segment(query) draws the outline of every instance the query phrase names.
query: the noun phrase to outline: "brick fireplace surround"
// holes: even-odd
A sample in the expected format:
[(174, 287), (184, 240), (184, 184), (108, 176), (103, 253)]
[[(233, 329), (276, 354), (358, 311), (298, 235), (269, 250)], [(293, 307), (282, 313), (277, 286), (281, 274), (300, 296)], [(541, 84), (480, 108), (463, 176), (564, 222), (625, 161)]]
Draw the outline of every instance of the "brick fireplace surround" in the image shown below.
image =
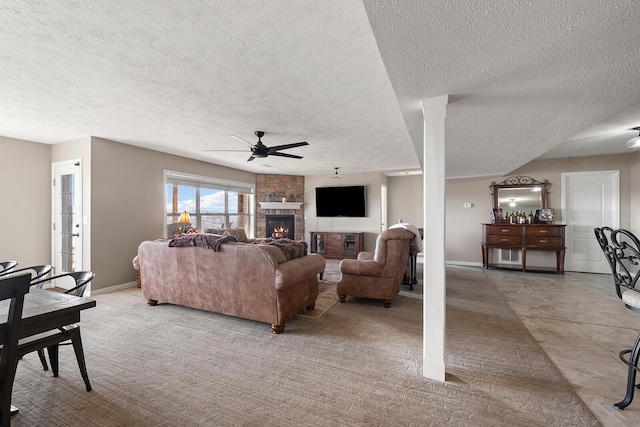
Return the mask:
[[(275, 201), (281, 201), (282, 197), (286, 197), (287, 201), (302, 203), (304, 202), (304, 176), (261, 174), (257, 174), (256, 179), (256, 202)], [(266, 215), (295, 215), (295, 240), (305, 240), (304, 215), (304, 210), (303, 205), (298, 209), (269, 209), (263, 210), (257, 202), (256, 217), (256, 237), (264, 237), (266, 233)]]

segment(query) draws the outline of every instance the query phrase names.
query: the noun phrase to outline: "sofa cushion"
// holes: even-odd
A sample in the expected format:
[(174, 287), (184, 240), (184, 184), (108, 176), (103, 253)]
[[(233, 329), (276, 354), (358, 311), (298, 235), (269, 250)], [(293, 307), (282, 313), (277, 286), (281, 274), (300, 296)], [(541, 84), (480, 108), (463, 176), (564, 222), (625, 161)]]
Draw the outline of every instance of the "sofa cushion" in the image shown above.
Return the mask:
[(275, 246), (267, 245), (259, 245), (263, 251), (270, 255), (276, 263), (278, 265), (287, 262), (287, 258), (283, 251), (279, 248)]
[(247, 243), (249, 240), (246, 235), (244, 228), (235, 228), (231, 229), (208, 229), (204, 230), (205, 233), (225, 235), (225, 232), (231, 235), (235, 236), (239, 243), (240, 242)]
[(296, 241), (284, 238), (280, 239), (268, 238), (261, 238), (259, 239), (255, 239), (254, 244), (266, 245), (270, 245), (275, 246), (282, 250), (287, 260), (291, 260), (297, 258), (302, 257), (307, 255), (307, 250), (308, 244), (304, 241)]
[(190, 234), (184, 234), (177, 236), (170, 240), (168, 246), (171, 247), (189, 247), (194, 246), (217, 251), (220, 249), (221, 244), (231, 242), (236, 242), (238, 241), (236, 237), (230, 234), (222, 235), (203, 233), (194, 233)]

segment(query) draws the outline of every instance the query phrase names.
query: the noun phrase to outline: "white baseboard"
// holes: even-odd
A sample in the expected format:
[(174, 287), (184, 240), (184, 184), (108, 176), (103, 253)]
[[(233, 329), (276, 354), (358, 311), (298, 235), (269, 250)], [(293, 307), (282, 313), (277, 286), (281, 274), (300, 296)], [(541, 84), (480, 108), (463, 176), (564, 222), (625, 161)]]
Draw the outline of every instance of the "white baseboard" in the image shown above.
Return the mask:
[(470, 266), (475, 267), (482, 267), (482, 263), (480, 262), (476, 262), (456, 261), (446, 261), (445, 264), (448, 265)]
[(130, 282), (117, 285), (105, 288), (103, 288), (96, 290), (91, 290), (91, 295), (97, 295), (116, 291), (137, 286), (137, 281), (132, 281), (134, 282)]

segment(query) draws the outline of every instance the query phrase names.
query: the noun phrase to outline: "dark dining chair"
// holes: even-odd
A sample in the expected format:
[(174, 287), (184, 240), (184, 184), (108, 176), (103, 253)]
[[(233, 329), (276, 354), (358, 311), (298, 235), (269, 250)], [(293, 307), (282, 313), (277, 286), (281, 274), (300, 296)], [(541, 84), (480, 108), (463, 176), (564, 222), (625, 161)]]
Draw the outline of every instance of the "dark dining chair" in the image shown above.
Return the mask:
[(4, 273), (9, 271), (14, 268), (18, 265), (18, 262), (13, 260), (8, 260), (10, 261), (1, 261), (0, 264), (0, 273)]
[[(637, 285), (640, 274), (640, 241), (632, 232), (622, 229), (613, 229), (609, 227), (594, 228), (597, 240), (610, 266), (612, 272), (616, 293), (627, 308), (636, 312), (640, 312), (640, 290)], [(638, 363), (640, 356), (640, 333), (635, 341), (633, 348), (621, 351), (618, 356), (628, 367), (627, 387), (625, 399), (613, 405), (618, 409), (624, 409), (632, 402), (635, 388), (640, 386), (635, 383), (637, 373), (639, 369)]]
[(15, 275), (18, 273), (27, 272), (31, 272), (31, 281), (34, 282), (39, 280), (43, 278), (52, 271), (53, 267), (50, 265), (38, 265), (34, 266), (26, 267), (18, 269), (12, 269), (8, 271), (0, 271), (0, 278), (9, 275)]
[[(58, 329), (39, 334), (32, 337), (28, 337), (20, 341), (18, 353), (20, 357), (36, 350), (45, 371), (49, 369), (44, 354), (45, 347), (49, 357), (54, 378), (58, 376), (58, 355), (59, 345), (66, 345), (68, 340), (73, 346), (79, 368), (86, 387), (87, 392), (92, 390), (88, 377), (80, 332), (80, 326), (77, 324), (71, 324)], [(43, 278), (38, 281), (33, 281), (30, 285), (40, 288), (47, 282), (67, 277), (72, 278), (75, 282), (75, 286), (69, 290), (65, 290), (64, 293), (82, 297), (88, 284), (96, 275), (90, 271), (76, 271)]]
[[(9, 276), (14, 276), (19, 273), (23, 272), (27, 272), (31, 273), (31, 280), (32, 284), (41, 280), (52, 271), (53, 267), (50, 265), (38, 265), (34, 266), (26, 267), (18, 269), (13, 269), (14, 266), (9, 270), (0, 271), (0, 278)], [(46, 360), (44, 357), (44, 352), (38, 352), (38, 354), (44, 367), (46, 364)], [(43, 287), (40, 284), (39, 288)]]
[(5, 300), (10, 299), (10, 303), (6, 323), (0, 328), (0, 332), (2, 336), (2, 349), (0, 353), (0, 425), (5, 427), (10, 426), (12, 389), (18, 362), (18, 342), (25, 296), (29, 291), (31, 278), (29, 274), (23, 274), (23, 275), (0, 278), (0, 300)]

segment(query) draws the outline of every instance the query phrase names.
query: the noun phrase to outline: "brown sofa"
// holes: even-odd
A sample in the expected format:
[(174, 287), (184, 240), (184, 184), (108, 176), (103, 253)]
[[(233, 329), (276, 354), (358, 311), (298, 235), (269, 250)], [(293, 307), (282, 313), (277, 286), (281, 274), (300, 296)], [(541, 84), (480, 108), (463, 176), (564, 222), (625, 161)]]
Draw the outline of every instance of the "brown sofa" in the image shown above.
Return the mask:
[(238, 243), (223, 243), (218, 251), (199, 247), (169, 247), (168, 240), (143, 241), (138, 248), (138, 254), (134, 260), (134, 267), (138, 270), (143, 294), (150, 305), (155, 305), (158, 301), (200, 309), (263, 322), (271, 323), (273, 333), (283, 332), (286, 321), (305, 308), (313, 309), (318, 293), (318, 274), (324, 271), (325, 261), (320, 254), (311, 254), (288, 260), (282, 250), (276, 246)]
[(402, 228), (394, 228), (383, 231), (377, 238), (375, 252), (360, 252), (356, 260), (352, 259), (345, 259), (340, 262), (341, 279), (337, 285), (337, 291), (341, 303), (345, 302), (347, 295), (359, 297), (383, 300), (386, 308), (390, 307), (391, 302), (400, 291), (410, 250), (410, 245), (415, 236), (412, 232)]
[(202, 231), (205, 233), (216, 234), (221, 235), (228, 234), (232, 235), (237, 238), (238, 242), (245, 243), (253, 243), (258, 239), (247, 237), (245, 230), (242, 228), (224, 228), (222, 229), (206, 229)]

